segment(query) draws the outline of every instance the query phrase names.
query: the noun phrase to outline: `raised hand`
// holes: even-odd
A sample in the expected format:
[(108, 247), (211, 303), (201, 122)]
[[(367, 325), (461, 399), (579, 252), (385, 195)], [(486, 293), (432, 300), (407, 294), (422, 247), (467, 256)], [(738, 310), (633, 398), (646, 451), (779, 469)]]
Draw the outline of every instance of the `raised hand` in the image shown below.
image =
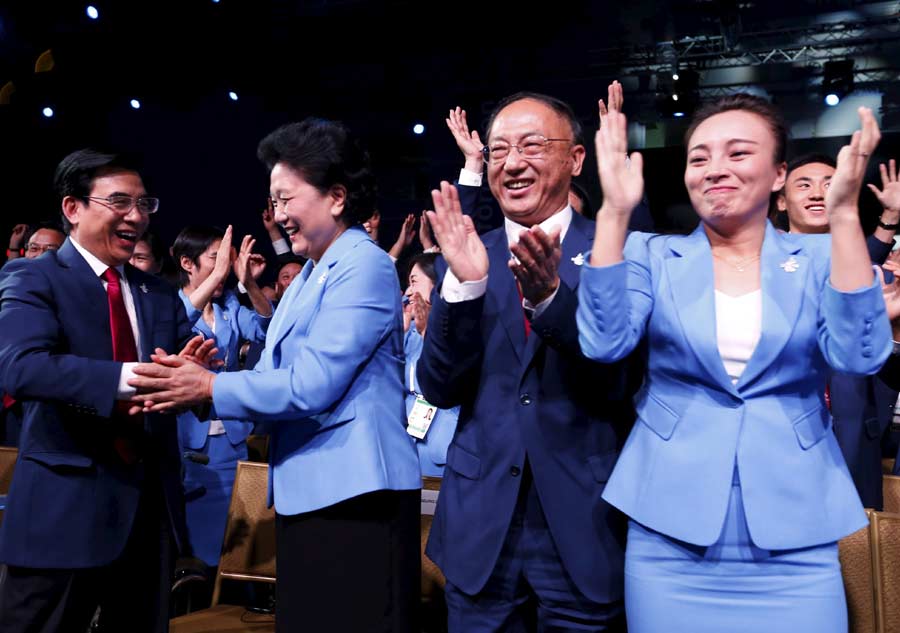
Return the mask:
[(436, 247), (426, 211), (421, 212), (419, 226), (419, 239), (424, 251), (425, 250), (431, 252)]
[(898, 173), (896, 161), (891, 158), (887, 167), (883, 162), (879, 166), (882, 184), (882, 189), (878, 189), (874, 184), (867, 184), (868, 187), (876, 197), (885, 211), (900, 217), (900, 181), (898, 181)]
[(24, 237), (29, 225), (20, 223), (14, 226), (10, 235), (9, 242), (9, 249), (12, 251), (17, 251), (23, 247)]
[(216, 253), (216, 261), (210, 277), (215, 278), (216, 283), (220, 283), (226, 279), (232, 267), (232, 240), (233, 230), (231, 225), (228, 225)]
[(888, 316), (896, 331), (900, 323), (894, 326), (894, 322), (900, 318), (900, 251), (893, 251), (881, 267), (885, 271), (890, 271), (893, 275), (893, 280), (889, 283), (885, 283), (885, 276), (880, 269), (878, 269), (884, 298)]
[(559, 286), (558, 270), (561, 257), (560, 235), (561, 231), (559, 226), (552, 227), (549, 233), (544, 232), (538, 225), (521, 232), (518, 243), (510, 246), (510, 250), (515, 258), (510, 260), (508, 264), (519, 283), (523, 297), (535, 306), (551, 296)]
[(272, 242), (274, 242), (283, 238), (277, 223), (274, 218), (274, 206), (271, 198), (268, 198), (267, 202), (267, 206), (262, 213), (262, 222)]
[(607, 102), (605, 103), (603, 99), (598, 100), (599, 122), (601, 128), (608, 114), (608, 110), (613, 110), (621, 112), (624, 102), (624, 95), (622, 86), (617, 80), (609, 84)]
[(246, 235), (242, 241), (241, 246), (233, 263), (233, 269), (236, 276), (245, 288), (255, 283), (265, 269), (266, 265), (265, 257), (257, 253), (253, 253), (253, 248), (255, 244), (255, 239), (250, 235)]
[(858, 222), (858, 199), (869, 158), (879, 143), (881, 135), (875, 118), (870, 108), (860, 107), (858, 111), (862, 128), (853, 133), (850, 143), (841, 149), (837, 158), (837, 166), (825, 195), (825, 204), (830, 222), (856, 218)]
[(427, 328), (428, 319), (432, 305), (417, 292), (410, 297), (411, 313), (415, 323), (416, 329), (420, 335), (424, 336)]
[(456, 188), (442, 180), (440, 190), (432, 190), (432, 198), (435, 210), (426, 212), (436, 241), (454, 276), (461, 282), (482, 280), (488, 274), (489, 262), (486, 250), (474, 227), (471, 217), (463, 215)]
[(628, 218), (633, 210), (641, 201), (644, 189), (642, 154), (636, 152), (631, 155), (631, 160), (626, 162), (627, 150), (627, 121), (625, 115), (618, 110), (610, 108), (606, 113), (604, 121), (595, 136), (595, 146), (597, 154), (598, 172), (604, 198), (600, 213)]
[(399, 234), (397, 239), (389, 252), (395, 259), (399, 259), (403, 252), (411, 245), (415, 238), (415, 214), (408, 214), (404, 220)]
[(448, 117), (445, 121), (465, 159), (465, 169), (481, 174), (483, 162), (483, 144), (476, 129), (470, 132), (467, 122), (466, 111), (458, 107), (449, 111)]

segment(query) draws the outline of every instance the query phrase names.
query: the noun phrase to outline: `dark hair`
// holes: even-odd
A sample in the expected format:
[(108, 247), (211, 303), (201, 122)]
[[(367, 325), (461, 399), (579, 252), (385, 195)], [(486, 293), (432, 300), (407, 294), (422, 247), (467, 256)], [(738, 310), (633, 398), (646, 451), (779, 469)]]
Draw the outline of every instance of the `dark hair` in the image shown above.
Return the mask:
[(591, 201), (587, 192), (583, 187), (573, 180), (570, 183), (570, 190), (582, 201), (584, 214), (589, 217), (593, 212)]
[(506, 97), (498, 102), (489, 116), (484, 137), (487, 142), (495, 119), (499, 112), (513, 103), (523, 100), (532, 100), (537, 101), (547, 106), (562, 117), (567, 120), (571, 128), (574, 141), (574, 144), (583, 144), (582, 135), (582, 127), (573, 110), (566, 102), (551, 96), (535, 92), (523, 91)]
[[(86, 202), (92, 188), (94, 179), (103, 174), (117, 172), (133, 172), (138, 173), (138, 163), (133, 157), (120, 154), (103, 152), (87, 148), (70, 153), (58, 164), (54, 177), (54, 188), (60, 200), (68, 196), (72, 196)], [(71, 230), (71, 225), (67, 218), (62, 213), (62, 225), (66, 234)]]
[(186, 257), (195, 265), (199, 265), (199, 258), (209, 247), (212, 243), (223, 238), (224, 232), (221, 228), (205, 225), (189, 225), (182, 230), (176, 238), (171, 250), (171, 254), (178, 274), (178, 285), (182, 288), (188, 285), (190, 279), (188, 273), (183, 268), (180, 261), (182, 257)]
[(786, 176), (796, 169), (809, 164), (824, 164), (832, 168), (837, 169), (836, 160), (831, 156), (821, 153), (808, 153), (794, 158), (787, 163), (787, 172)]
[(435, 262), (437, 258), (437, 253), (419, 253), (408, 260), (404, 284), (408, 279), (414, 266), (418, 265), (434, 284), (437, 284), (437, 278), (435, 268)]
[(774, 163), (779, 164), (785, 161), (787, 138), (787, 126), (779, 110), (768, 101), (760, 97), (744, 93), (736, 93), (702, 105), (696, 112), (685, 134), (684, 141), (687, 148), (691, 137), (699, 125), (707, 119), (715, 115), (730, 111), (745, 111), (755, 114), (763, 119), (769, 127), (775, 139)]
[(166, 256), (166, 250), (162, 240), (157, 233), (150, 229), (148, 229), (139, 239), (138, 241), (145, 241), (149, 246), (154, 259), (162, 266)]
[(37, 224), (29, 226), (26, 232), (22, 243), (24, 248), (29, 243), (34, 234), (40, 230), (51, 230), (59, 233), (65, 237), (66, 233), (59, 223), (52, 221), (43, 221)]
[(298, 173), (310, 184), (324, 194), (334, 186), (342, 186), (347, 192), (345, 204), (341, 219), (346, 226), (361, 224), (371, 216), (375, 208), (376, 192), (375, 180), (369, 164), (369, 156), (346, 126), (341, 123), (317, 118), (307, 118), (300, 122), (285, 125), (277, 129), (264, 138), (258, 146), (257, 155), (270, 171), (278, 163), (284, 163)]

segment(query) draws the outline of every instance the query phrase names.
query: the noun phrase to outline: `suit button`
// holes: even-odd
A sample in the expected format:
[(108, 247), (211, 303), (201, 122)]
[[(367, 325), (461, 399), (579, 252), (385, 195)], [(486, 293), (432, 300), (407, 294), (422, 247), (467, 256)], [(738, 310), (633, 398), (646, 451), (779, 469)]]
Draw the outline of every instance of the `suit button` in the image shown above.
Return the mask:
[(510, 475), (514, 477), (518, 477), (520, 474), (520, 468), (516, 466), (512, 466), (510, 469)]
[(520, 395), (520, 402), (523, 406), (527, 406), (531, 404), (532, 400), (531, 396), (528, 393), (524, 393)]

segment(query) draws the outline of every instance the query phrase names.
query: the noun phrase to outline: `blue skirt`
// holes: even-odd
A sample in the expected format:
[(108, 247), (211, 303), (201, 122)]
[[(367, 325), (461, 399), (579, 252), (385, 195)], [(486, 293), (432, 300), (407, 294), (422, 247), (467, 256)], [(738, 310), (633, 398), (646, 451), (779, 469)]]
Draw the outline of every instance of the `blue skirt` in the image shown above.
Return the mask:
[(670, 538), (633, 521), (629, 522), (625, 570), (625, 601), (629, 633), (740, 633), (847, 633), (848, 625), (845, 597), (836, 543), (798, 549), (773, 551), (757, 548), (751, 541), (744, 513), (740, 483), (735, 476), (724, 527), (718, 541), (710, 547), (695, 546)]

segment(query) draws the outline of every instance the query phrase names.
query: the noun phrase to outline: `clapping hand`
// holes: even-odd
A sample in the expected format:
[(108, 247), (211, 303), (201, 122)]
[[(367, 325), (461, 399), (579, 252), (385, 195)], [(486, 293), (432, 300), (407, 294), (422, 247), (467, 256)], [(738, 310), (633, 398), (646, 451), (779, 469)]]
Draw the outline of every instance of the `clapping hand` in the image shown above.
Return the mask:
[[(882, 190), (873, 184), (867, 185), (882, 206), (885, 212), (893, 214), (896, 218), (900, 218), (900, 180), (898, 180), (898, 173), (896, 161), (891, 158), (887, 167), (883, 162), (879, 166), (882, 184)], [(898, 220), (894, 218), (894, 223)]]
[(837, 167), (831, 178), (825, 197), (825, 204), (830, 224), (847, 218), (858, 223), (858, 199), (869, 158), (879, 143), (881, 135), (875, 118), (870, 108), (860, 107), (858, 111), (861, 123), (861, 129), (854, 132), (849, 143), (840, 150), (837, 159)]
[(251, 235), (247, 235), (243, 238), (241, 246), (233, 263), (233, 269), (236, 276), (242, 285), (246, 288), (254, 284), (264, 271), (266, 267), (266, 262), (265, 257), (257, 253), (253, 253), (253, 248), (255, 244), (255, 240)]
[(436, 241), (450, 269), (460, 282), (481, 280), (487, 276), (489, 265), (487, 253), (470, 217), (462, 214), (457, 189), (444, 180), (439, 189), (431, 191), (435, 210), (426, 212)]
[(482, 143), (477, 130), (470, 131), (467, 123), (466, 112), (459, 107), (450, 110), (448, 117), (445, 121), (465, 159), (465, 168), (476, 173), (482, 173), (484, 143)]
[(551, 296), (559, 286), (558, 270), (561, 257), (560, 228), (557, 224), (551, 228), (549, 234), (537, 226), (520, 233), (519, 242), (509, 247), (515, 258), (510, 260), (508, 264), (519, 284), (523, 297), (535, 306)]

